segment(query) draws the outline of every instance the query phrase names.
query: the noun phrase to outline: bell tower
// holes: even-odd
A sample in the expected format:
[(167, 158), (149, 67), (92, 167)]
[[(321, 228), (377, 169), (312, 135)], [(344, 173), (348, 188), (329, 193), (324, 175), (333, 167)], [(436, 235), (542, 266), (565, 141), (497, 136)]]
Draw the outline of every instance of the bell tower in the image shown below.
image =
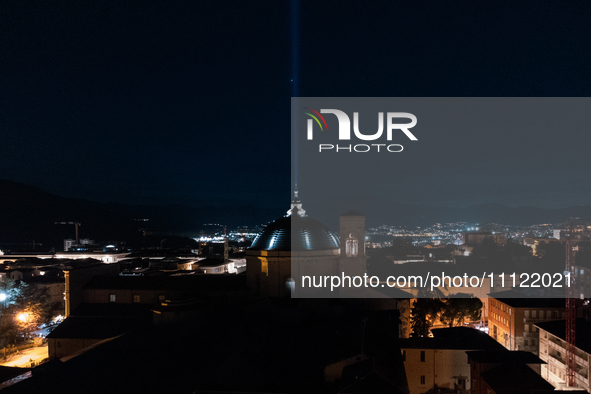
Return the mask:
[(367, 257), (365, 251), (365, 216), (355, 211), (350, 211), (340, 216), (340, 243), (341, 247), (340, 262), (340, 269), (346, 276), (363, 276), (366, 272), (366, 265)]

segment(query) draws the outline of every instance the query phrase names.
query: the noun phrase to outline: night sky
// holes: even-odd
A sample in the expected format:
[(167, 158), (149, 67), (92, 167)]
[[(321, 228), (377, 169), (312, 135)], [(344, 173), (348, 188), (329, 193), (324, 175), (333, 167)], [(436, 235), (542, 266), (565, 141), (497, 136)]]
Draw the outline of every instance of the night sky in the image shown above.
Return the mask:
[[(247, 204), (282, 208), (288, 204), (290, 189), (290, 96), (295, 93), (300, 96), (399, 96), (403, 97), (490, 96), (589, 96), (591, 92), (591, 1), (450, 2), (338, 1), (252, 1), (141, 1), (95, 1), (45, 2), (3, 1), (0, 5), (0, 178), (26, 183), (63, 196), (135, 204)], [(553, 207), (589, 202), (588, 155), (591, 138), (590, 131), (562, 131), (567, 137), (564, 144), (543, 133), (523, 143), (541, 144), (539, 149), (509, 151), (519, 159), (505, 191), (492, 197), (499, 203)], [(474, 156), (453, 179), (464, 180), (487, 175)], [(548, 193), (528, 192), (527, 182), (534, 176), (543, 183), (547, 173)], [(484, 202), (477, 196), (472, 200), (457, 195), (457, 204), (468, 205)], [(440, 196), (433, 194), (424, 203), (438, 205)], [(557, 187), (556, 180), (562, 185), (573, 185), (572, 191)], [(466, 142), (449, 140), (453, 147)]]

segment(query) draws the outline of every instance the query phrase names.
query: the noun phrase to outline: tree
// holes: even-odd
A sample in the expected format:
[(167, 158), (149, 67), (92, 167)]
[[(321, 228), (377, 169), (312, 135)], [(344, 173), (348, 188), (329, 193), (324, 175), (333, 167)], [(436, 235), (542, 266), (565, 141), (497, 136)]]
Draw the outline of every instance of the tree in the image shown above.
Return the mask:
[(442, 303), (441, 299), (437, 298), (417, 298), (414, 302), (411, 312), (411, 317), (412, 337), (423, 337), (428, 336), (431, 327), (441, 311)]
[(442, 300), (443, 294), (437, 287), (431, 291), (424, 288), (420, 288), (417, 294), (417, 298), (414, 303), (411, 312), (411, 317), (412, 337), (419, 337), (428, 336), (431, 327), (438, 317), (442, 310), (443, 304)]
[(442, 323), (452, 327), (462, 325), (465, 320), (475, 321), (480, 319), (483, 305), (480, 299), (461, 294), (456, 295), (452, 298), (444, 298), (443, 294), (437, 289), (430, 291), (421, 289), (417, 295), (419, 298), (415, 300), (411, 312), (411, 317), (412, 337), (419, 337), (428, 336), (430, 329), (438, 318)]
[(441, 322), (451, 327), (457, 326), (461, 326), (466, 319), (473, 321), (480, 319), (483, 305), (480, 299), (472, 297), (468, 298), (464, 297), (459, 298), (455, 297), (453, 298), (448, 298), (442, 301), (441, 312), (439, 316)]
[(30, 286), (24, 282), (6, 279), (0, 283), (0, 293), (2, 300), (0, 303), (0, 338), (4, 340), (4, 345), (17, 337), (18, 332), (22, 332), (26, 333), (36, 329), (41, 323), (48, 322), (51, 318), (51, 309), (50, 298), (48, 294), (47, 289)]
[(44, 312), (42, 307), (40, 303), (31, 302), (27, 302), (24, 308), (20, 310), (15, 312), (15, 316), (16, 326), (19, 332), (24, 333), (26, 337), (30, 332), (36, 330), (39, 325), (44, 322), (43, 316)]

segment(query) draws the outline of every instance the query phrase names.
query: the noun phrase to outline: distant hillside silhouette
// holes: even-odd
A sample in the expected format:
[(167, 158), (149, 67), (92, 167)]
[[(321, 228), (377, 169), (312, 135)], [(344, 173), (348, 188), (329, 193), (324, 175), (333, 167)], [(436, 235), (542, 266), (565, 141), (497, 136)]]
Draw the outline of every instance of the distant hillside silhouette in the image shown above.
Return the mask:
[(363, 194), (359, 194), (338, 199), (333, 199), (314, 205), (303, 205), (307, 212), (333, 229), (338, 229), (338, 215), (353, 209), (366, 215), (366, 222), (368, 226), (377, 226), (385, 224), (399, 226), (429, 226), (435, 223), (447, 223), (464, 221), (470, 223), (496, 223), (510, 225), (526, 226), (545, 223), (562, 223), (574, 218), (579, 218), (586, 221), (591, 221), (591, 205), (585, 205), (570, 207), (562, 209), (549, 209), (530, 207), (522, 207), (514, 208), (499, 204), (481, 204), (466, 208), (450, 207), (439, 207), (422, 205), (404, 204)]
[[(180, 205), (154, 206), (138, 206), (110, 203), (101, 203), (80, 199), (65, 198), (46, 192), (39, 188), (7, 180), (0, 180), (0, 244), (21, 243), (43, 243), (39, 250), (55, 248), (60, 251), (63, 247), (63, 238), (74, 238), (74, 225), (56, 225), (55, 222), (81, 222), (80, 237), (94, 239), (98, 241), (125, 241), (131, 243), (137, 242), (141, 239), (142, 229), (152, 232), (193, 235), (199, 232), (205, 223), (217, 223), (232, 226), (261, 224), (272, 220), (282, 214), (251, 206), (210, 206), (196, 207)], [(150, 219), (146, 223), (135, 219)]]
[[(46, 192), (39, 188), (7, 180), (0, 180), (0, 245), (27, 242), (43, 243), (39, 250), (55, 248), (60, 251), (63, 247), (63, 239), (74, 237), (74, 225), (57, 225), (53, 222), (81, 222), (80, 237), (94, 239), (98, 241), (123, 241), (137, 245), (141, 240), (142, 229), (160, 234), (172, 233), (176, 234), (195, 235), (208, 223), (217, 223), (231, 226), (264, 224), (279, 217), (285, 213), (253, 206), (209, 206), (195, 207), (186, 205), (140, 206), (110, 203), (99, 203), (87, 200), (66, 198)], [(396, 203), (389, 200), (360, 194), (318, 205), (303, 205), (310, 215), (337, 231), (339, 215), (352, 209), (365, 214), (368, 226), (378, 226), (384, 224), (400, 226), (427, 226), (436, 223), (464, 221), (471, 223), (497, 223), (522, 226), (544, 223), (561, 223), (575, 217), (591, 222), (591, 204), (560, 209), (546, 209), (530, 207), (513, 208), (499, 204), (485, 204), (464, 208), (449, 208)], [(150, 219), (146, 223), (135, 219)]]

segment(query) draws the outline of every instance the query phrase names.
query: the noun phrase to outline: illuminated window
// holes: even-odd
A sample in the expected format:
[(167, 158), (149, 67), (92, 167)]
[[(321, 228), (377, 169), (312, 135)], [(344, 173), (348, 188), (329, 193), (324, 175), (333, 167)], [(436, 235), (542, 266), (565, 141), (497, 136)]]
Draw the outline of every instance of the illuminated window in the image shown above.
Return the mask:
[(136, 294), (134, 294), (133, 297), (133, 302), (135, 303), (139, 303), (140, 301), (140, 295)]
[(109, 302), (116, 302), (116, 295), (114, 294), (109, 294)]
[(358, 249), (359, 249), (358, 245), (358, 241), (355, 237), (354, 238), (352, 232), (347, 239), (346, 242), (346, 256), (349, 257), (356, 257), (358, 254)]
[(264, 272), (267, 277), (268, 275), (268, 261), (265, 260), (261, 262), (261, 271), (263, 274)]

